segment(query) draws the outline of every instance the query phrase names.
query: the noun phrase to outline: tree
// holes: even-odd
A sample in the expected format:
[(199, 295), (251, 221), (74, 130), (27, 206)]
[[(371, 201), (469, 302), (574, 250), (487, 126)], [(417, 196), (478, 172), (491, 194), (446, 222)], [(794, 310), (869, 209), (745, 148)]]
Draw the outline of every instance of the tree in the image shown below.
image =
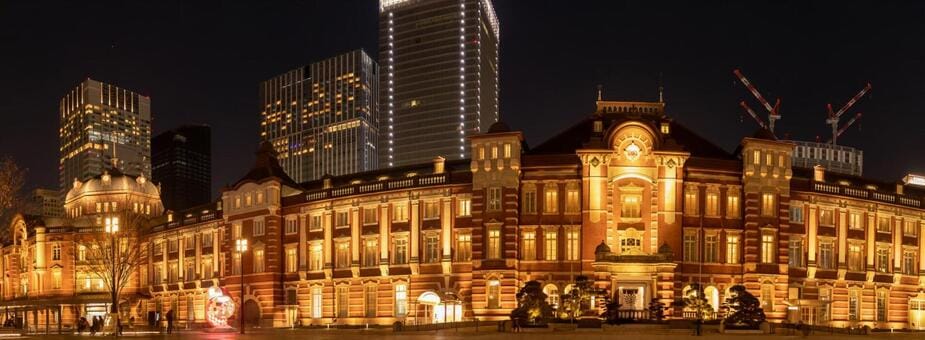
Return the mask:
[(616, 324), (620, 321), (619, 310), (621, 305), (617, 299), (607, 299), (607, 302), (605, 304), (605, 309), (601, 316), (608, 324)]
[(712, 318), (714, 309), (706, 299), (705, 294), (701, 285), (696, 283), (692, 285), (690, 290), (686, 296), (684, 296), (682, 301), (685, 311), (696, 313), (697, 319)]
[(648, 306), (649, 313), (652, 320), (656, 321), (661, 322), (664, 317), (664, 312), (665, 306), (656, 298), (652, 298)]
[(733, 326), (753, 328), (757, 329), (761, 323), (765, 321), (766, 317), (760, 305), (760, 301), (749, 292), (741, 285), (737, 285), (730, 288), (730, 296), (727, 300), (727, 304), (729, 308), (730, 312), (724, 320), (724, 324)]
[(579, 275), (575, 279), (572, 289), (560, 297), (561, 305), (560, 309), (565, 317), (573, 318), (585, 315), (598, 315), (591, 308), (591, 302), (593, 298), (602, 295), (606, 295), (606, 290), (594, 287), (594, 282), (590, 280), (587, 276)]
[(526, 321), (527, 324), (536, 325), (544, 325), (552, 315), (552, 309), (547, 300), (547, 296), (543, 291), (540, 282), (534, 280), (526, 283), (519, 291), (516, 295), (518, 302), (518, 307), (511, 312), (511, 318)]
[(5, 156), (0, 159), (0, 227), (0, 241), (9, 241), (12, 236), (8, 227), (14, 215), (18, 213), (26, 213), (30, 211), (32, 200), (28, 198), (23, 189), (26, 177), (27, 169), (22, 168), (16, 163), (14, 159), (8, 156)]
[(88, 233), (78, 240), (79, 244), (85, 248), (86, 264), (86, 270), (88, 274), (96, 276), (101, 279), (111, 299), (112, 306), (111, 311), (116, 317), (117, 326), (120, 314), (119, 307), (121, 294), (130, 281), (132, 276), (145, 259), (146, 249), (146, 243), (143, 238), (148, 231), (150, 220), (149, 216), (123, 209), (123, 211), (111, 213), (104, 217), (104, 226), (92, 233)]

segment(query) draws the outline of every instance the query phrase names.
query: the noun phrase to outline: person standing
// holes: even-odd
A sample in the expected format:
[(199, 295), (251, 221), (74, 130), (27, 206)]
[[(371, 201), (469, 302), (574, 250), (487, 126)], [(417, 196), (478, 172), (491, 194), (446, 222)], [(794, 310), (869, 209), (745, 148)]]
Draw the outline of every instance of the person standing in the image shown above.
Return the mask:
[(173, 330), (174, 315), (174, 311), (172, 309), (167, 312), (166, 316), (167, 322), (167, 334), (171, 334)]

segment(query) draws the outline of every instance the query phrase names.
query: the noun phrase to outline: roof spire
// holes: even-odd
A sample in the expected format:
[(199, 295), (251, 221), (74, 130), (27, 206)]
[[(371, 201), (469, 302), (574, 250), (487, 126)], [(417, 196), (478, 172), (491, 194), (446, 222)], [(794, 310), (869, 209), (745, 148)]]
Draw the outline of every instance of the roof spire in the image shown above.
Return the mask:
[(660, 103), (664, 103), (664, 86), (663, 84), (662, 73), (659, 73), (658, 98), (658, 102)]
[(597, 101), (602, 101), (602, 94), (603, 86), (602, 84), (598, 84), (597, 87)]

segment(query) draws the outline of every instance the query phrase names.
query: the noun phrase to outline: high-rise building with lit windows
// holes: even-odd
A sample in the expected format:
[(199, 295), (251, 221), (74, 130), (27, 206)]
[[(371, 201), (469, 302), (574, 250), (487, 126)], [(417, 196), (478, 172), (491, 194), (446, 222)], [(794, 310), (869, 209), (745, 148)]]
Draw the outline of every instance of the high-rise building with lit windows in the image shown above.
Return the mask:
[(291, 178), (297, 182), (309, 181), (328, 175), (336, 176), (378, 169), (378, 65), (364, 50), (355, 50), (294, 69), (262, 82), (260, 88), (261, 139), (269, 141), (278, 153), (280, 165)]
[(123, 173), (134, 176), (143, 175), (150, 179), (151, 171), (151, 103), (149, 97), (109, 84), (87, 78), (64, 96), (59, 104), (60, 120), (59, 134), (60, 142), (59, 178), (62, 194), (67, 191), (75, 180), (84, 181), (112, 169), (114, 165)]
[(451, 160), (467, 158), (470, 153), (466, 140), (467, 136), (487, 131), (488, 127), (499, 119), (498, 89), (499, 23), (490, 0), (380, 0), (379, 63), (381, 67), (380, 163), (390, 167), (431, 161), (437, 155)]

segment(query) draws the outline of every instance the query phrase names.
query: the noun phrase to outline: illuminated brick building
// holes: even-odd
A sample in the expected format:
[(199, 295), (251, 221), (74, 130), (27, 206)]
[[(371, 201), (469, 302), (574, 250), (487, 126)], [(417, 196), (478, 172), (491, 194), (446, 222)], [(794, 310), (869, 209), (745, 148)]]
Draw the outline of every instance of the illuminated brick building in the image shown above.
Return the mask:
[[(149, 264), (139, 271), (140, 285), (149, 298), (137, 303), (136, 313), (176, 310), (180, 322), (202, 323), (207, 288), (219, 284), (240, 303), (243, 273), (245, 316), (249, 322), (278, 327), (295, 325), (425, 323), (472, 319), (505, 320), (516, 305), (515, 292), (528, 280), (540, 281), (554, 306), (577, 275), (587, 275), (628, 311), (643, 311), (652, 297), (666, 304), (671, 318), (689, 317), (675, 302), (699, 285), (717, 314), (730, 286), (742, 284), (760, 299), (771, 322), (802, 320), (807, 323), (884, 328), (923, 328), (925, 320), (925, 226), (924, 191), (919, 187), (826, 173), (824, 169), (791, 168), (792, 143), (774, 140), (766, 131), (744, 139), (734, 154), (721, 149), (664, 115), (664, 103), (598, 101), (596, 111), (546, 142), (527, 149), (521, 133), (497, 122), (486, 133), (468, 137), (472, 159), (452, 161), (436, 158), (434, 162), (297, 183), (285, 174), (270, 143), (262, 144), (253, 169), (221, 194), (220, 204), (172, 214), (151, 233)], [(241, 256), (234, 250), (237, 239), (248, 239), (249, 249)], [(16, 244), (3, 249), (12, 259)], [(3, 269), (14, 278), (18, 267)]]

